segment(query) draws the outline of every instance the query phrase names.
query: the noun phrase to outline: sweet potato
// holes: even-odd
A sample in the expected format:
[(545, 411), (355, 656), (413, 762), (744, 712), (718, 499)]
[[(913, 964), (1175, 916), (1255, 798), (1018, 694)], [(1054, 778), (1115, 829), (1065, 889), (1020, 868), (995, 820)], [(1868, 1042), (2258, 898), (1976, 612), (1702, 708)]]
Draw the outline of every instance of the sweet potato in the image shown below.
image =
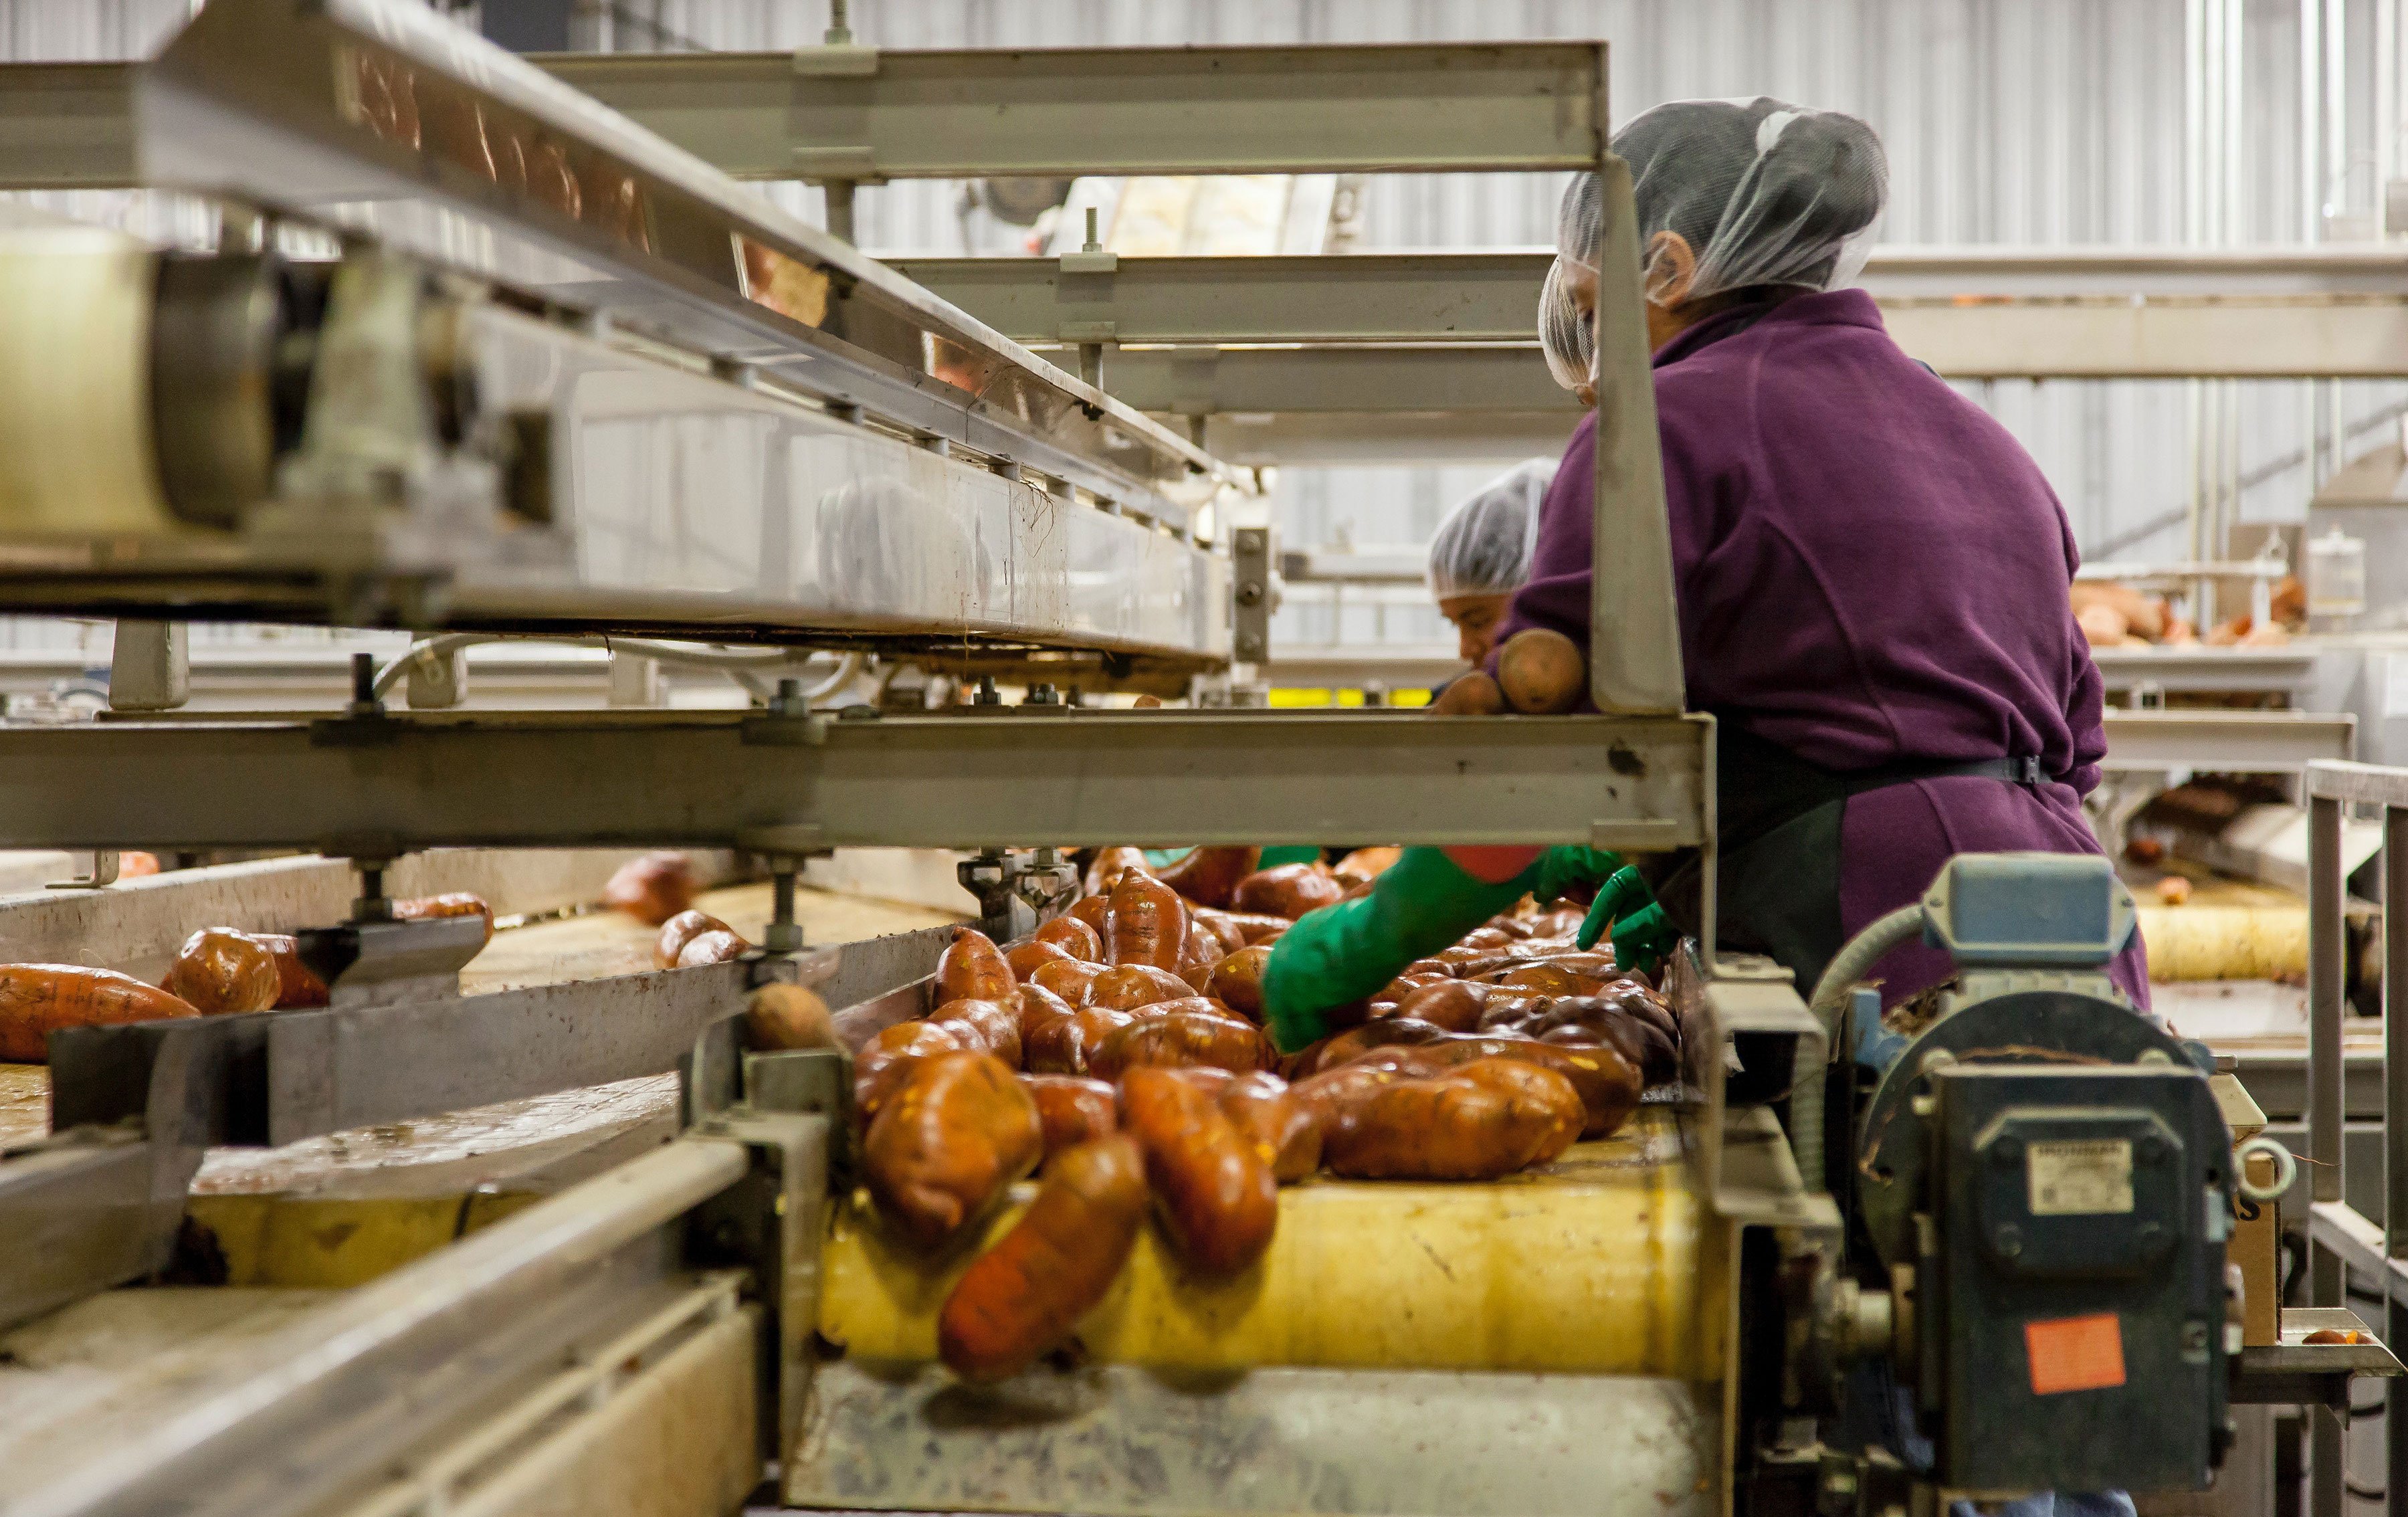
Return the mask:
[(299, 956), (297, 938), (292, 935), (253, 933), (246, 935), (269, 952), (275, 962), (280, 981), (274, 1009), (318, 1008), (329, 1005), (329, 989), (323, 980)]
[(899, 1062), (962, 1051), (966, 1046), (962, 1028), (949, 1027), (916, 1019), (896, 1023), (882, 1030), (855, 1057), (856, 1112), (866, 1121), (874, 1113), (870, 1103), (862, 1097), (887, 1067)]
[(1033, 939), (1020, 944), (1005, 952), (1004, 960), (1018, 983), (1026, 983), (1037, 968), (1047, 963), (1080, 962), (1059, 944)]
[(748, 998), (745, 1018), (745, 1040), (747, 1048), (761, 1052), (841, 1048), (841, 1042), (834, 1029), (831, 1014), (823, 997), (807, 986), (773, 982), (754, 990)]
[(1070, 959), (1100, 965), (1103, 961), (1103, 950), (1100, 936), (1095, 927), (1074, 916), (1060, 916), (1040, 923), (1033, 934), (1033, 940), (1060, 948)]
[(1218, 1105), (1271, 1169), (1276, 1181), (1290, 1184), (1306, 1177), (1319, 1166), (1322, 1138), (1318, 1117), (1308, 1104), (1291, 1097), (1286, 1082), (1274, 1074), (1257, 1071), (1239, 1075), (1218, 1096)]
[[(1099, 944), (1108, 946), (1110, 938), (1111, 903), (1109, 894), (1091, 894), (1072, 903), (1066, 913), (1068, 918), (1082, 923), (1097, 935)], [(1107, 958), (1096, 962), (1109, 962)]]
[(1491, 993), (1489, 987), (1476, 982), (1444, 980), (1421, 986), (1398, 1003), (1396, 1017), (1423, 1022), (1454, 1033), (1469, 1032), (1477, 1027)]
[(951, 1028), (961, 1038), (964, 1047), (985, 1052), (1016, 1070), (1023, 1061), (1019, 1002), (1015, 990), (1005, 1001), (965, 998), (944, 1003), (927, 1014), (929, 1023)]
[(1206, 908), (1190, 906), (1191, 922), (1207, 929), (1220, 944), (1222, 956), (1249, 946), (1232, 913)]
[(1240, 1072), (1264, 1069), (1275, 1059), (1268, 1041), (1253, 1024), (1204, 1009), (1212, 1004), (1198, 998), (1182, 1009), (1145, 1018), (1112, 1033), (1087, 1055), (1089, 1071), (1102, 1079), (1118, 1079), (1133, 1067), (1206, 1066)]
[(1268, 1247), (1279, 1217), (1276, 1183), (1270, 1168), (1210, 1095), (1169, 1070), (1142, 1066), (1130, 1069), (1121, 1083), (1124, 1124), (1143, 1145), (1148, 1178), (1174, 1252), (1197, 1273), (1212, 1277), (1233, 1276), (1254, 1263)]
[(1111, 892), (1110, 926), (1104, 937), (1108, 957), (1114, 966), (1148, 965), (1176, 974), (1187, 941), (1186, 904), (1170, 888), (1140, 871), (1125, 873)]
[(1542, 628), (1527, 628), (1507, 640), (1498, 657), (1497, 681), (1509, 708), (1525, 714), (1563, 714), (1575, 710), (1587, 692), (1588, 673), (1585, 660), (1578, 646), (1565, 635)]
[(1575, 1138), (1583, 1123), (1583, 1105), (1570, 1081), (1552, 1070), (1511, 1060), (1487, 1058), (1435, 1078), (1403, 1080), (1368, 1095), (1353, 1121), (1326, 1132), (1324, 1158), (1333, 1172), (1359, 1179), (1487, 1180), (1554, 1159)]
[(1517, 1035), (1560, 1045), (1597, 1041), (1612, 1047), (1641, 1071), (1643, 1084), (1651, 1086), (1672, 1081), (1679, 1073), (1679, 1046), (1656, 1023), (1601, 998), (1581, 997), (1562, 1001), (1516, 1028)]
[(1503, 714), (1508, 710), (1507, 701), (1497, 680), (1483, 670), (1471, 670), (1448, 683), (1426, 709), (1432, 715), (1467, 715), (1486, 716)]
[(650, 925), (659, 926), (692, 906), (698, 888), (687, 855), (672, 851), (648, 853), (623, 866), (604, 887), (604, 905), (634, 916)]
[(1234, 899), (1241, 911), (1272, 915), (1292, 922), (1312, 910), (1337, 902), (1346, 892), (1324, 864), (1303, 863), (1277, 866), (1253, 874), (1240, 884)]
[(162, 986), (205, 1016), (267, 1010), (277, 1004), (282, 982), (273, 952), (248, 935), (229, 929), (206, 928), (194, 932), (181, 946)]
[(1117, 1094), (1112, 1085), (1101, 1080), (1071, 1075), (1036, 1074), (1020, 1077), (1039, 1112), (1046, 1157), (1048, 1162), (1064, 1150), (1096, 1138), (1109, 1136), (1118, 1130)]
[(1237, 884), (1257, 869), (1261, 853), (1260, 847), (1199, 847), (1159, 871), (1156, 878), (1193, 904), (1216, 909), (1226, 909)]
[(494, 931), (494, 914), (490, 905), (480, 896), (471, 893), (454, 892), (422, 897), (407, 897), (394, 900), (393, 906), (394, 919), (404, 921), (426, 920), (478, 916), (483, 919), (485, 941), (490, 942)]
[(81, 1025), (110, 1024), (197, 1016), (203, 1013), (174, 994), (115, 971), (75, 966), (46, 964), (0, 965), (0, 1062), (47, 1063), (46, 1038), (50, 1031)]
[(1024, 1066), (1031, 1073), (1082, 1075), (1088, 1073), (1091, 1054), (1112, 1033), (1140, 1020), (1135, 1012), (1097, 1007), (1084, 1007), (1064, 1019), (1047, 1022), (1035, 1030), (1024, 1050)]
[(1128, 1010), (1159, 1002), (1187, 998), (1195, 994), (1194, 988), (1176, 974), (1144, 964), (1125, 964), (1105, 970), (1094, 978), (1088, 992), (1087, 1004), (1114, 1009)]
[(1071, 1015), (1074, 1009), (1068, 1002), (1041, 985), (1031, 983), (1022, 985), (1016, 994), (1016, 1004), (1024, 1051), (1034, 1029), (1045, 1023)]
[(1267, 913), (1233, 911), (1223, 915), (1225, 922), (1237, 930), (1240, 937), (1240, 946), (1263, 946), (1274, 943), (1294, 923), (1287, 917)]
[(1603, 1045), (1568, 1047), (1522, 1038), (1450, 1035), (1416, 1044), (1373, 1049), (1353, 1062), (1377, 1064), (1416, 1077), (1432, 1076), (1484, 1059), (1503, 1058), (1548, 1068), (1570, 1081), (1587, 1114), (1580, 1134), (1592, 1138), (1609, 1136), (1626, 1123), (1636, 1108), (1643, 1086), (1641, 1072), (1613, 1047)]
[(963, 999), (1007, 1001), (1012, 999), (1018, 983), (1012, 970), (991, 939), (974, 928), (959, 927), (939, 961), (934, 995), (938, 1004)]
[(1354, 850), (1341, 857), (1333, 866), (1333, 873), (1347, 882), (1374, 880), (1401, 857), (1402, 848), (1394, 846), (1377, 846)]
[(1211, 970), (1203, 988), (1205, 993), (1258, 1024), (1264, 1017), (1261, 980), (1271, 952), (1268, 945), (1245, 948), (1223, 958)]
[(751, 945), (733, 930), (718, 928), (703, 931), (688, 940), (680, 952), (675, 967), (688, 967), (730, 962), (740, 956)]
[(924, 1248), (938, 1248), (984, 1213), (1012, 1182), (1032, 1171), (1043, 1153), (1042, 1126), (1036, 1104), (1010, 1069), (987, 1053), (961, 1052), (936, 1054), (922, 1061), (869, 1123), (863, 1148), (863, 1171), (872, 1197), (904, 1238)]
[(1121, 878), (1131, 869), (1147, 872), (1143, 851), (1133, 847), (1110, 847), (1099, 850), (1088, 868), (1083, 883), (1087, 895), (1108, 895)]
[(1399, 1016), (1370, 1020), (1328, 1039), (1314, 1072), (1337, 1067), (1363, 1054), (1378, 1049), (1439, 1040), (1451, 1035), (1441, 1026)]
[(1218, 935), (1191, 920), (1178, 974), (1197, 993), (1201, 995), (1212, 969), (1226, 953)]
[(1369, 1100), (1381, 1090), (1412, 1077), (1396, 1069), (1367, 1063), (1352, 1064), (1295, 1081), (1288, 1088), (1289, 1099), (1310, 1110), (1321, 1134), (1325, 1155), (1331, 1142), (1359, 1119)]
[(1103, 965), (1076, 961), (1040, 965), (1031, 977), (1031, 982), (1048, 991), (1074, 1009), (1087, 1001), (1093, 984), (1108, 968)]
[(653, 950), (652, 957), (655, 967), (667, 968), (677, 965), (681, 952), (688, 942), (706, 931), (729, 930), (724, 922), (698, 909), (688, 909), (680, 912), (663, 923)]
[(1128, 1257), (1145, 1218), (1148, 1197), (1144, 1152), (1136, 1139), (1110, 1136), (1068, 1149), (1048, 1165), (1036, 1196), (1010, 1232), (964, 1273), (939, 1313), (939, 1357), (957, 1375), (971, 1381), (1001, 1381), (1025, 1369), (1073, 1330), (1077, 1323), (1101, 1301)]

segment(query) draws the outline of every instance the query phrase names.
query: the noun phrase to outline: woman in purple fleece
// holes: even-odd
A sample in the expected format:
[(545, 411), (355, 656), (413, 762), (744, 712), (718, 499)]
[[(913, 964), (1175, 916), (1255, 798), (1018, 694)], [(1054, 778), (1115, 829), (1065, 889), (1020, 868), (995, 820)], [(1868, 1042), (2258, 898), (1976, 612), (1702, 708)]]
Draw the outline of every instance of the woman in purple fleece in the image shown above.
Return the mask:
[[(1634, 174), (1688, 707), (1719, 717), (1720, 937), (1727, 946), (1770, 953), (1808, 990), (1850, 935), (1921, 894), (1953, 853), (1996, 851), (2099, 852), (2079, 804), (2100, 773), (2102, 686), (2068, 602), (2077, 553), (2064, 512), (2035, 463), (2000, 425), (1893, 344), (1869, 294), (1847, 288), (1885, 193), (1885, 165), (1878, 137), (1861, 121), (1764, 100), (1675, 102), (1634, 119), (1612, 144)], [(1530, 577), (1497, 637), (1545, 626), (1587, 644), (1592, 545), (1593, 415), (1573, 436), (1542, 509)], [(1592, 175), (1567, 192), (1541, 325), (1551, 366), (1569, 389), (1590, 384), (1599, 200)], [(1876, 967), (1888, 1006), (1951, 974), (1944, 953), (1912, 943)], [(1650, 872), (1673, 920), (1696, 926), (1696, 861), (1672, 856)], [(2145, 963), (2138, 938), (2110, 971), (2137, 1007), (2148, 1006)]]

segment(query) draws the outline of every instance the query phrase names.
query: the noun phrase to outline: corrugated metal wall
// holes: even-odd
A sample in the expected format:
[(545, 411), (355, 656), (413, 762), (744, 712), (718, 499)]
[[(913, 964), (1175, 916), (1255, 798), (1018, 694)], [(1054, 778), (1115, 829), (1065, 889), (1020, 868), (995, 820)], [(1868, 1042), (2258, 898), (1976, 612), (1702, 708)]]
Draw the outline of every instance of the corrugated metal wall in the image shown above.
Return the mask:
[[(893, 48), (1342, 41), (1604, 36), (1612, 44), (1612, 113), (1621, 121), (1663, 99), (1762, 93), (1862, 114), (1882, 132), (1891, 156), (1892, 201), (1882, 237), (1895, 243), (2178, 243), (2186, 238), (2186, 7), (2228, 0), (854, 0), (852, 21), (859, 41)], [(2181, 553), (2190, 486), (2189, 386), (2178, 383), (2017, 383), (1967, 387), (2026, 441), (2057, 487), (2087, 551), (2131, 557)], [(2297, 241), (2302, 235), (2299, 131), (2300, 0), (2242, 0), (2244, 77), (2236, 228), (2250, 241)], [(1528, 244), (1551, 241), (1557, 175), (1378, 178), (1366, 205), (1365, 248)], [(1288, 540), (1423, 541), (1443, 509), (1495, 470), (1478, 467), (1287, 470), (1279, 486), (1280, 522)], [(624, 50), (782, 49), (819, 39), (825, 0), (580, 0), (577, 34), (587, 44)], [(0, 54), (15, 58), (123, 57), (149, 50), (186, 13), (186, 0), (0, 0)], [(858, 212), (863, 245), (891, 253), (1017, 252), (1025, 234), (962, 208), (956, 185), (919, 182), (862, 191)], [(2296, 520), (2309, 492), (2300, 384), (2238, 385), (2243, 520)], [(2332, 197), (2344, 212), (2373, 206), (2373, 8), (2378, 0), (2348, 4), (2349, 173)], [(2342, 386), (2356, 452), (2408, 394), (2398, 385)], [(1438, 629), (1425, 611), (1400, 605), (1380, 624), (1368, 609), (1348, 618), (1346, 636), (1428, 637)], [(1326, 614), (1297, 607), (1283, 618), (1283, 637), (1320, 641), (1337, 630)], [(817, 192), (781, 184), (768, 193), (816, 219)]]

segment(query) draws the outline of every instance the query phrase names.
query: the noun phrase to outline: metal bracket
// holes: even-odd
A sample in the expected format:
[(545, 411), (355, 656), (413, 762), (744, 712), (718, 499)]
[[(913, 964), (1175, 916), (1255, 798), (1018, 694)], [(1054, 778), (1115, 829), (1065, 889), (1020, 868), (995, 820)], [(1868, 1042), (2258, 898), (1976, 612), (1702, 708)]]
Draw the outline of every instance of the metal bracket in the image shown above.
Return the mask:
[(1233, 589), (1233, 649), (1239, 661), (1260, 664), (1269, 659), (1269, 619), (1277, 602), (1273, 567), (1275, 553), (1272, 530), (1268, 527), (1240, 527), (1232, 533)]
[(121, 852), (115, 850), (94, 850), (92, 854), (93, 862), (89, 873), (66, 880), (48, 882), (46, 888), (55, 890), (86, 890), (105, 888), (116, 882), (120, 877)]
[(1025, 856), (993, 848), (957, 865), (957, 880), (980, 902), (982, 932), (1000, 943), (1024, 936), (1049, 916), (1059, 913), (1078, 893), (1079, 884), (1076, 867), (1059, 857), (1053, 847), (1043, 847)]

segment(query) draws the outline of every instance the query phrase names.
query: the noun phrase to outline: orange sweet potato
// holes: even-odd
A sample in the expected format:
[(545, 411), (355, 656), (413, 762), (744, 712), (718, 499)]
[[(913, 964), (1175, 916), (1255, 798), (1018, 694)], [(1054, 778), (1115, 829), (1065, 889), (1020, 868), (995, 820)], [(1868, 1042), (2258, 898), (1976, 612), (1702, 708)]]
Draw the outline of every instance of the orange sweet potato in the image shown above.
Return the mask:
[(1062, 963), (1078, 962), (1074, 956), (1055, 943), (1033, 939), (1019, 944), (1005, 952), (1004, 959), (1017, 982), (1026, 983), (1037, 968), (1047, 963)]
[(0, 966), (0, 1062), (47, 1063), (46, 1038), (49, 1032), (75, 1026), (121, 1023), (198, 1016), (201, 1012), (172, 993), (115, 971), (66, 965), (25, 964)]
[(1583, 1105), (1570, 1081), (1552, 1070), (1507, 1059), (1485, 1059), (1433, 1078), (1401, 1080), (1364, 1097), (1353, 1121), (1326, 1131), (1324, 1158), (1333, 1172), (1357, 1179), (1486, 1180), (1552, 1160), (1574, 1140), (1583, 1124)]
[(1085, 1003), (1092, 993), (1092, 985), (1108, 969), (1104, 965), (1073, 961), (1053, 963), (1039, 966), (1031, 976), (1031, 982), (1045, 989), (1073, 1008)]
[(651, 925), (659, 926), (692, 905), (698, 889), (690, 862), (684, 853), (673, 851), (648, 853), (623, 866), (605, 885), (604, 905), (627, 913)]
[(296, 937), (291, 935), (252, 933), (247, 935), (269, 952), (275, 961), (280, 983), (275, 1008), (279, 1009), (326, 1007), (330, 1001), (329, 989), (323, 980), (300, 958)]
[(1118, 1079), (1132, 1067), (1206, 1066), (1240, 1072), (1267, 1068), (1275, 1058), (1268, 1039), (1250, 1023), (1205, 1009), (1214, 1004), (1197, 997), (1182, 1009), (1147, 1017), (1111, 1034), (1088, 1054), (1089, 1071), (1103, 1079)]
[(1450, 1035), (1413, 1045), (1376, 1049), (1364, 1053), (1356, 1062), (1379, 1064), (1412, 1076), (1432, 1076), (1484, 1059), (1500, 1058), (1547, 1068), (1569, 1081), (1581, 1099), (1587, 1116), (1580, 1133), (1589, 1138), (1609, 1136), (1626, 1123), (1637, 1107), (1643, 1085), (1641, 1071), (1611, 1045), (1568, 1047), (1519, 1037)]
[(1107, 956), (1096, 962), (1108, 962), (1111, 918), (1111, 899), (1108, 894), (1087, 895), (1073, 903), (1065, 913), (1071, 919), (1082, 923), (1097, 935), (1099, 944)]
[(251, 937), (230, 929), (206, 928), (194, 932), (181, 946), (162, 986), (205, 1016), (268, 1010), (277, 1004), (282, 983), (274, 953)]
[(1110, 847), (1099, 850), (1089, 866), (1083, 881), (1088, 895), (1109, 894), (1120, 879), (1132, 869), (1141, 872), (1148, 871), (1142, 850), (1132, 847)]
[(1065, 915), (1040, 923), (1033, 935), (1033, 940), (1060, 948), (1070, 959), (1100, 965), (1103, 961), (1103, 948), (1097, 929), (1077, 917)]
[(1173, 1249), (1191, 1268), (1210, 1278), (1234, 1275), (1254, 1263), (1268, 1247), (1279, 1217), (1276, 1183), (1270, 1168), (1208, 1093), (1167, 1069), (1141, 1066), (1130, 1069), (1122, 1081), (1123, 1122), (1143, 1146), (1148, 1178)]
[(1322, 1139), (1319, 1119), (1310, 1104), (1291, 1097), (1287, 1083), (1275, 1074), (1259, 1071), (1238, 1075), (1217, 1096), (1222, 1110), (1254, 1146), (1279, 1183), (1294, 1183), (1319, 1167)]
[(873, 1199), (904, 1238), (924, 1248), (937, 1249), (985, 1213), (1010, 1184), (1034, 1169), (1043, 1152), (1041, 1121), (1035, 1102), (1008, 1066), (982, 1052), (938, 1053), (922, 1060), (870, 1122), (863, 1147), (863, 1171)]
[(857, 1055), (854, 1066), (856, 1116), (866, 1122), (876, 1113), (869, 1096), (889, 1066), (939, 1053), (960, 1052), (966, 1047), (964, 1029), (940, 1025), (917, 1019), (898, 1023), (881, 1031)]
[(689, 938), (679, 952), (675, 967), (688, 967), (730, 962), (740, 956), (751, 946), (740, 936), (726, 927), (705, 930)]
[(1233, 904), (1240, 912), (1267, 914), (1292, 921), (1315, 909), (1337, 902), (1346, 892), (1326, 866), (1314, 862), (1280, 866), (1252, 874), (1240, 882), (1233, 894)]
[(1066, 1018), (1048, 1021), (1034, 1031), (1024, 1050), (1024, 1066), (1031, 1073), (1084, 1075), (1088, 1072), (1090, 1055), (1112, 1033), (1140, 1020), (1135, 1012), (1098, 1007), (1083, 1007)]
[(1165, 1001), (1188, 998), (1195, 994), (1194, 988), (1178, 975), (1144, 964), (1124, 964), (1104, 971), (1094, 978), (1086, 997), (1089, 1005), (1126, 1010)]
[(964, 999), (1011, 1001), (1018, 983), (1012, 970), (991, 939), (974, 928), (959, 927), (939, 961), (934, 997), (939, 1004)]
[(1588, 675), (1586, 662), (1577, 644), (1564, 635), (1547, 629), (1527, 628), (1507, 640), (1498, 657), (1497, 682), (1507, 703), (1514, 711), (1534, 714), (1562, 714), (1575, 710), (1587, 692)]
[(1504, 714), (1510, 708), (1497, 680), (1483, 670), (1475, 669), (1457, 678), (1447, 684), (1426, 708), (1432, 715), (1475, 715), (1484, 716)]
[(1205, 994), (1223, 1002), (1232, 1009), (1259, 1023), (1264, 1016), (1261, 980), (1271, 952), (1268, 945), (1244, 948), (1223, 958), (1211, 970), (1203, 988)]
[(1019, 1004), (1016, 990), (1002, 1001), (967, 998), (943, 1003), (928, 1014), (928, 1023), (953, 1030), (966, 1047), (983, 1052), (1016, 1070), (1023, 1059)]
[(764, 1052), (842, 1047), (824, 999), (808, 986), (773, 982), (754, 990), (748, 998), (745, 1018), (745, 1041), (748, 1048)]
[(395, 899), (393, 904), (394, 919), (405, 921), (479, 916), (483, 919), (486, 941), (490, 942), (494, 931), (494, 914), (490, 905), (480, 896), (471, 893), (458, 892), (427, 896)]
[(1039, 1111), (1047, 1161), (1069, 1147), (1118, 1131), (1117, 1094), (1113, 1086), (1103, 1081), (1074, 1075), (1039, 1074), (1020, 1077)]
[(1035, 1029), (1048, 1022), (1069, 1016), (1075, 1009), (1059, 996), (1038, 983), (1023, 984), (1017, 993), (1016, 1002), (1024, 1052)]
[(1226, 909), (1238, 882), (1256, 870), (1262, 851), (1257, 847), (1199, 847), (1159, 871), (1157, 878), (1193, 904), (1216, 909)]
[(681, 953), (687, 943), (706, 931), (729, 931), (726, 923), (698, 909), (686, 909), (669, 918), (662, 926), (653, 950), (652, 957), (655, 967), (667, 968), (677, 965)]
[(1455, 1033), (1471, 1031), (1479, 1025), (1482, 1013), (1490, 996), (1490, 988), (1477, 982), (1442, 980), (1417, 988), (1398, 1004), (1397, 1017), (1421, 1021)]
[(1125, 873), (1111, 892), (1110, 929), (1104, 937), (1109, 957), (1115, 966), (1151, 966), (1176, 975), (1187, 942), (1187, 912), (1184, 901), (1168, 886), (1139, 870)]
[(1144, 1151), (1127, 1137), (1105, 1137), (1068, 1148), (1049, 1163), (1036, 1197), (1009, 1233), (968, 1269), (946, 1300), (939, 1318), (939, 1356), (956, 1374), (973, 1382), (1001, 1380), (1024, 1370), (1073, 1330), (1078, 1321), (1099, 1303), (1125, 1264), (1145, 1218), (1148, 1196)]

